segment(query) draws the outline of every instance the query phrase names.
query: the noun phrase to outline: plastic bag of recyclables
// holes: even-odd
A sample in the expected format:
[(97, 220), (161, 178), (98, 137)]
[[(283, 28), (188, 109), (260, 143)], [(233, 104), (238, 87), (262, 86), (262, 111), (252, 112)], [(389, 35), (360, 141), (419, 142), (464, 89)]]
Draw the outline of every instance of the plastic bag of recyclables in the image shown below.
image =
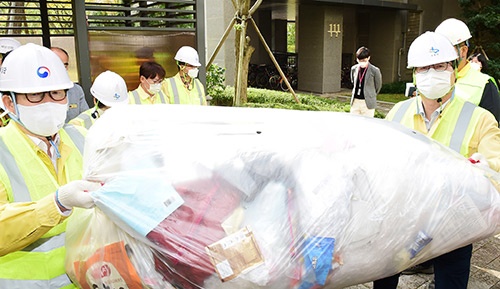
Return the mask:
[(458, 154), (425, 137), (394, 123), (342, 113), (218, 107), (159, 106), (130, 106), (110, 109), (89, 131), (84, 156), (85, 178), (105, 183), (93, 196), (97, 205), (94, 209), (77, 211), (67, 227), (67, 273), (81, 288), (341, 288), (391, 275), (413, 265), (499, 232), (500, 216), (500, 197), (494, 185), (500, 179), (497, 173), (477, 167)]

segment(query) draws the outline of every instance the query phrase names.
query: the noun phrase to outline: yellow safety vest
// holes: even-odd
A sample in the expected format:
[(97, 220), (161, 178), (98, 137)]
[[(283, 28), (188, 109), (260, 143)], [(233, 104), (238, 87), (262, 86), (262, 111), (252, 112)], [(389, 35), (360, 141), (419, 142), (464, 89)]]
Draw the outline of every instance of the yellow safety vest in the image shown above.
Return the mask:
[(171, 104), (179, 104), (202, 105), (207, 105), (205, 93), (203, 86), (199, 79), (196, 78), (192, 81), (194, 82), (194, 86), (192, 90), (188, 90), (185, 86), (180, 77), (179, 72), (173, 77), (165, 79), (162, 83), (162, 90), (164, 90), (169, 99)]
[[(82, 131), (71, 125), (67, 125), (59, 131), (61, 143), (59, 147), (61, 157), (58, 162), (64, 162), (64, 166), (60, 166), (56, 176), (55, 170), (51, 170), (46, 164), (51, 160), (42, 160), (35, 150), (26, 150), (26, 143), (31, 141), (18, 129), (17, 124), (11, 123), (6, 127), (0, 130), (0, 177), (6, 188), (9, 202), (25, 202), (36, 201), (56, 191), (62, 185), (70, 181), (81, 179), (82, 175), (82, 156), (84, 144), (84, 137)], [(65, 237), (66, 221), (54, 227), (38, 240), (22, 250), (10, 253), (0, 258), (0, 288), (76, 288), (71, 282), (65, 272), (64, 260), (65, 256)]]
[[(76, 117), (69, 121), (69, 124), (79, 126), (86, 127), (84, 128), (89, 129), (94, 123), (98, 117), (95, 118), (91, 115), (96, 111), (95, 108), (91, 108), (81, 113)], [(102, 111), (98, 110), (98, 116), (102, 113)]]
[(493, 78), (485, 74), (471, 68), (469, 64), (459, 72), (457, 80), (455, 84), (455, 92), (457, 96), (478, 106), (482, 97), (485, 86), (491, 78), (492, 81)]
[[(448, 104), (437, 121), (438, 122), (427, 134), (429, 137), (467, 157), (469, 156), (469, 145), (479, 120), (483, 114), (488, 112), (467, 101), (454, 97)], [(386, 119), (398, 122), (411, 129), (414, 129), (421, 132), (426, 130), (422, 126), (426, 127), (421, 115), (417, 113), (418, 102), (421, 101), (420, 97), (416, 97), (396, 104), (386, 117)]]
[(136, 90), (130, 91), (129, 92), (129, 104), (168, 104), (169, 102), (168, 100), (162, 91), (158, 92), (153, 98), (148, 94), (145, 92), (143, 88), (139, 85), (139, 86)]

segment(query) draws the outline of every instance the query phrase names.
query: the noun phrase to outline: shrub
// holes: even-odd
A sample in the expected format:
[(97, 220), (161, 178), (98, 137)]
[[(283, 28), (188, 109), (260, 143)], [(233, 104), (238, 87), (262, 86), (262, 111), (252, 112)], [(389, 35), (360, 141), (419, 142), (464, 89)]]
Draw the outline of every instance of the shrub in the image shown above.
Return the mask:
[(391, 83), (383, 84), (380, 92), (382, 94), (404, 94), (406, 86), (406, 82), (400, 81), (399, 82), (395, 82)]
[(225, 83), (225, 69), (221, 67), (220, 67), (216, 64), (211, 64), (207, 71), (206, 76), (206, 93), (211, 96), (217, 95), (221, 93), (225, 90), (226, 86), (224, 83)]

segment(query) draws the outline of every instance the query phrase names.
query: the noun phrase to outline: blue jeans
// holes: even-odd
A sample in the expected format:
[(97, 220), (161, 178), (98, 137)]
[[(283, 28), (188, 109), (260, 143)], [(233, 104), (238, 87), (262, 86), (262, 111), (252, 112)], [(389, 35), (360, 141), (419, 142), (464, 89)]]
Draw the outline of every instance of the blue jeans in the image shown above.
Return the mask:
[[(446, 253), (431, 260), (434, 265), (435, 279), (435, 289), (466, 289), (468, 284), (473, 244), (471, 244)], [(398, 284), (400, 273), (378, 280), (373, 282), (373, 289), (396, 289)]]

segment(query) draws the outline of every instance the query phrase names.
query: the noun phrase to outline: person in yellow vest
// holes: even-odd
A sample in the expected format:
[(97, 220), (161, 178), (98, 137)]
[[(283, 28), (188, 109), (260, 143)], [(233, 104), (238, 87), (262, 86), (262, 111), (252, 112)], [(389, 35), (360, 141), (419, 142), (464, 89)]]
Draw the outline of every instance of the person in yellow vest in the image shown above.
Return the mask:
[(76, 288), (65, 273), (65, 249), (64, 245), (66, 222), (74, 207), (91, 208), (94, 203), (89, 193), (99, 188), (101, 184), (82, 180), (82, 157), (85, 129), (68, 125), (64, 126), (68, 104), (66, 92), (73, 85), (59, 57), (47, 48), (30, 43), (17, 48), (5, 59), (0, 71), (0, 89), (3, 103), (9, 112), (11, 120), (7, 126), (0, 129), (0, 288), (28, 288), (32, 289), (63, 288)]
[[(409, 128), (425, 135), (449, 147), (470, 160), (477, 165), (488, 167), (496, 171), (500, 171), (500, 130), (494, 117), (490, 112), (456, 96), (456, 91), (454, 87), (458, 55), (451, 43), (443, 35), (433, 32), (426, 32), (415, 39), (409, 48), (408, 57), (408, 68), (413, 68), (413, 74), (418, 92), (417, 96), (397, 104), (391, 109), (386, 118), (391, 121), (398, 122)], [(470, 270), (470, 261), (472, 253), (472, 245), (468, 245), (433, 259), (436, 289), (466, 289)], [(397, 274), (374, 282), (374, 289), (386, 289), (397, 288), (399, 274)]]
[(128, 95), (126, 83), (122, 77), (116, 73), (108, 70), (98, 75), (94, 81), (90, 91), (94, 98), (94, 107), (83, 112), (75, 118), (70, 121), (69, 124), (86, 127), (84, 128), (89, 129), (100, 116), (108, 109), (113, 106), (119, 105), (128, 104)]
[(161, 84), (165, 77), (165, 71), (163, 67), (159, 64), (155, 62), (144, 62), (140, 67), (140, 83), (137, 89), (129, 92), (129, 104), (168, 104), (169, 102), (168, 98), (161, 89)]
[[(469, 40), (472, 36), (468, 27), (463, 21), (453, 18), (448, 18), (440, 23), (436, 28), (435, 32), (445, 36), (455, 48), (458, 54), (458, 63), (455, 87), (455, 95), (459, 97), (483, 108), (489, 111), (494, 115), (497, 122), (500, 122), (500, 95), (494, 79), (488, 75), (474, 69), (472, 64), (468, 60)], [(425, 262), (407, 269), (401, 273), (406, 274), (415, 274), (419, 273), (432, 274), (433, 270), (431, 262)]]
[(472, 68), (467, 56), (468, 55), (469, 39), (472, 37), (468, 27), (463, 21), (454, 18), (450, 18), (445, 20), (435, 28), (435, 32), (444, 35), (455, 47), (459, 55), (459, 59), (457, 79), (455, 86), (456, 95), (479, 106), (484, 108), (492, 113), (498, 122), (500, 122), (500, 94), (494, 78), (490, 76)]
[(171, 105), (172, 104), (208, 105), (207, 103), (204, 86), (198, 78), (197, 78), (199, 71), (198, 67), (200, 67), (199, 56), (196, 50), (189, 46), (182, 46), (177, 52), (174, 58), (176, 60), (178, 68), (178, 73), (172, 77), (165, 79), (162, 84), (162, 89), (170, 100)]

